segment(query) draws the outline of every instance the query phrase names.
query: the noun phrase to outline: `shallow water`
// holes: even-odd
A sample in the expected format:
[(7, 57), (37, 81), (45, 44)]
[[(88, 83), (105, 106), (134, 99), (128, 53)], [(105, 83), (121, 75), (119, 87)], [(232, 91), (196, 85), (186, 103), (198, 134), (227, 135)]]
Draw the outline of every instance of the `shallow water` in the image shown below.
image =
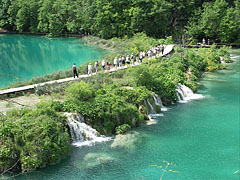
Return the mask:
[(73, 147), (71, 155), (59, 164), (47, 167), (30, 174), (16, 178), (19, 180), (31, 179), (32, 180), (133, 180), (139, 179), (152, 180), (160, 179), (163, 171), (161, 170), (167, 165), (163, 161), (173, 162), (176, 166), (170, 165), (163, 177), (166, 180), (204, 180), (239, 180), (239, 174), (233, 174), (240, 169), (240, 159), (239, 154), (240, 142), (239, 119), (240, 111), (239, 107), (240, 103), (240, 59), (238, 55), (236, 63), (226, 70), (206, 74), (201, 81), (201, 86), (198, 92), (206, 97), (198, 100), (193, 100), (184, 104), (177, 104), (170, 106), (168, 111), (164, 112), (164, 116), (157, 117), (157, 123), (150, 126), (144, 125), (135, 129), (127, 136), (103, 143), (88, 147)]
[(12, 82), (17, 81), (28, 80), (32, 78), (48, 74), (61, 70), (65, 70), (72, 67), (73, 62), (78, 66), (89, 60), (93, 60), (100, 59), (107, 52), (103, 50), (96, 47), (85, 45), (83, 44), (81, 39), (75, 38), (52, 38), (36, 36), (18, 35), (4, 35), (0, 37), (0, 87), (5, 86)]

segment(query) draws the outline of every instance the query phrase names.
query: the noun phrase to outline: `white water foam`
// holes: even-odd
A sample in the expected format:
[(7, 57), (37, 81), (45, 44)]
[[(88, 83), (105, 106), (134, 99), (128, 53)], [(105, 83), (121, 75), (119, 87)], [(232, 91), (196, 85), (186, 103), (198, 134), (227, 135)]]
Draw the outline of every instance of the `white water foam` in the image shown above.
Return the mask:
[(82, 146), (90, 146), (94, 144), (111, 140), (111, 139), (112, 138), (101, 135), (94, 129), (90, 126), (85, 123), (84, 122), (84, 117), (79, 114), (66, 113), (64, 114), (68, 117), (67, 122), (68, 120), (68, 125), (69, 127), (72, 140), (72, 145), (75, 146), (79, 147)]
[[(165, 116), (161, 113), (156, 113), (156, 112), (153, 107), (153, 106), (148, 99), (147, 102), (151, 110), (150, 114), (149, 112), (148, 115), (149, 121), (153, 122), (157, 120), (154, 120), (158, 117), (160, 117)], [(155, 103), (157, 106), (156, 102)]]
[(192, 90), (188, 87), (184, 85), (180, 84), (178, 84), (176, 89), (176, 93), (178, 98), (178, 102), (181, 103), (185, 103), (191, 100), (201, 99), (205, 97), (204, 96), (200, 94), (194, 94)]
[(156, 113), (152, 105), (148, 99), (147, 98), (147, 102), (151, 110), (151, 114), (155, 114)]
[(159, 96), (155, 93), (153, 91), (153, 95), (154, 99), (156, 105), (161, 107), (161, 111), (168, 111), (168, 107), (167, 109), (163, 104), (162, 101)]
[(231, 59), (236, 59), (240, 57), (240, 56), (230, 56)]
[(159, 117), (163, 117), (165, 115), (161, 113), (158, 114), (150, 114), (148, 115), (149, 121), (156, 121), (155, 118)]

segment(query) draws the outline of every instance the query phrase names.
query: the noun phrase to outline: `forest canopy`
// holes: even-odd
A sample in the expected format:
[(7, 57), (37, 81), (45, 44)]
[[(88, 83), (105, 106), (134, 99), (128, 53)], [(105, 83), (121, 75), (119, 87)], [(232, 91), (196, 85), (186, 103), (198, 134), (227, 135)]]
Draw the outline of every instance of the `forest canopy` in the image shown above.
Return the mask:
[(175, 40), (179, 40), (183, 36), (195, 43), (203, 38), (211, 39), (217, 42), (240, 42), (240, 4), (238, 0), (217, 0), (213, 1), (205, 0), (0, 0), (0, 27), (4, 29), (20, 32), (43, 33), (53, 36), (59, 36), (66, 33), (83, 34), (89, 34), (101, 37), (107, 39), (115, 37), (126, 38), (132, 37), (135, 34), (141, 32), (145, 33), (149, 36), (157, 38), (163, 38), (167, 36), (173, 36)]

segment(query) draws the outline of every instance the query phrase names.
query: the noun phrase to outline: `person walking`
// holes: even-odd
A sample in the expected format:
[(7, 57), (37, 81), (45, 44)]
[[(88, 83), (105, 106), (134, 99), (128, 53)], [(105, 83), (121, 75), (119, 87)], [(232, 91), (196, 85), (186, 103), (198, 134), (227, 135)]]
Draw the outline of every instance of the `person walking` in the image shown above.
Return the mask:
[(132, 65), (135, 65), (134, 59), (134, 55), (135, 54), (131, 53), (131, 59)]
[(146, 55), (146, 52), (144, 50), (142, 54), (143, 56), (144, 59)]
[(110, 71), (110, 68), (111, 64), (108, 59), (107, 64), (107, 70)]
[(152, 51), (150, 49), (147, 53), (148, 60), (150, 60), (152, 55)]
[(160, 46), (160, 50), (162, 54), (163, 57), (164, 49), (164, 45), (162, 43)]
[(88, 75), (92, 75), (92, 65), (93, 64), (89, 63), (88, 68)]
[(117, 57), (115, 57), (114, 62), (114, 66), (117, 70), (118, 62)]
[(143, 52), (140, 52), (140, 56), (139, 60), (140, 58), (140, 63), (142, 63), (143, 57)]
[(98, 61), (96, 61), (94, 65), (96, 73), (98, 73), (98, 68), (99, 64), (98, 66)]
[(73, 71), (73, 73), (74, 79), (76, 75), (78, 77), (77, 69), (75, 63), (74, 63), (72, 67)]
[(153, 49), (153, 58), (155, 58), (157, 54), (157, 51), (155, 46)]
[(119, 61), (118, 59), (119, 63), (119, 66), (121, 69), (122, 65), (122, 59), (120, 55), (119, 57)]
[(161, 56), (160, 55), (160, 45), (158, 45), (157, 48), (157, 57)]
[(102, 69), (105, 70), (105, 62), (106, 61), (102, 60)]
[(139, 63), (139, 52), (137, 52), (135, 58), (136, 56), (136, 62)]
[(206, 43), (206, 41), (204, 37), (202, 40), (202, 44), (205, 45)]
[(122, 57), (122, 63), (123, 69), (125, 66), (125, 59), (123, 55)]
[(126, 57), (126, 60), (127, 66), (130, 66), (130, 58), (128, 54)]

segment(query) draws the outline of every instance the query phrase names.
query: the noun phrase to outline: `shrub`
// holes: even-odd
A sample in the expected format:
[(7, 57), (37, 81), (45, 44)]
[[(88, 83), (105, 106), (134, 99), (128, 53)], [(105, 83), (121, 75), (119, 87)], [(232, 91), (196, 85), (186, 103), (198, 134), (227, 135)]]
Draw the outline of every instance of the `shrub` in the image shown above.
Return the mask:
[(69, 135), (65, 126), (65, 117), (58, 114), (51, 107), (51, 103), (49, 102), (46, 103), (42, 102), (37, 106), (35, 110), (26, 109), (20, 110), (15, 110), (8, 112), (4, 119), (0, 124), (0, 134), (1, 138), (0, 155), (0, 169), (3, 170), (12, 166), (18, 159), (20, 160), (18, 164), (15, 168), (19, 168), (23, 171), (28, 171), (50, 164), (58, 162), (65, 156), (69, 153), (70, 149), (70, 140)]
[(117, 127), (116, 126), (115, 132), (116, 130), (116, 134), (123, 134), (127, 132), (127, 131), (131, 129), (131, 128), (128, 124), (124, 124), (122, 125), (121, 125)]
[(169, 36), (165, 39), (164, 44), (174, 44), (172, 37), (173, 36)]
[(80, 82), (76, 82), (70, 85), (66, 90), (66, 97), (70, 100), (77, 101), (75, 100), (81, 101), (85, 101), (89, 100), (95, 96), (95, 94), (94, 90), (91, 85), (82, 81)]

